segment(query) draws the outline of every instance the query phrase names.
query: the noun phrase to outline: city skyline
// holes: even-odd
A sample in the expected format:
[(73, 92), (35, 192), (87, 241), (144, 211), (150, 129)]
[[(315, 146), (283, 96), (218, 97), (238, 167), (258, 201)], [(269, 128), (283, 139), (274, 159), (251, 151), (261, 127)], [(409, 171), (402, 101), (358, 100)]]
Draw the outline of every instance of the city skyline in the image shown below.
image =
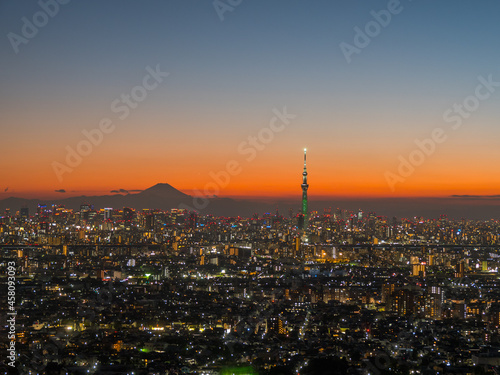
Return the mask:
[[(308, 199), (335, 198), (444, 198), (456, 195), (497, 196), (500, 178), (493, 172), (500, 159), (496, 142), (500, 131), (496, 125), (499, 113), (495, 100), (500, 79), (500, 53), (494, 47), (499, 27), (493, 17), (500, 5), (487, 1), (480, 6), (470, 3), (415, 1), (340, 2), (333, 4), (322, 0), (312, 5), (299, 2), (241, 2), (225, 12), (210, 2), (202, 4), (191, 1), (137, 3), (62, 2), (46, 11), (36, 2), (1, 4), (3, 42), (0, 52), (5, 65), (2, 76), (3, 151), (15, 157), (3, 158), (0, 200), (12, 196), (44, 199), (108, 193), (113, 190), (142, 190), (163, 181), (190, 195), (212, 181), (212, 175), (227, 169), (228, 162), (237, 161), (239, 168), (218, 194), (229, 197), (297, 197), (297, 152), (307, 146), (312, 152), (309, 172), (316, 177)], [(69, 165), (68, 149), (81, 151)], [(37, 30), (29, 34), (30, 22)]]
[(442, 0), (147, 0), (25, 0), (0, 2), (0, 108), (2, 131), (0, 142), (0, 279), (2, 283), (0, 322), (2, 329), (0, 374), (131, 375), (199, 374), (203, 375), (486, 374), (500, 374), (500, 174), (496, 173), (500, 160), (500, 92), (500, 0)]
[(311, 216), (305, 237), (296, 217), (269, 213), (248, 218), (204, 215), (183, 209), (96, 209), (84, 203), (76, 209), (40, 205), (33, 216), (24, 210), (0, 217), (0, 244), (2, 273), (11, 297), (2, 307), (3, 326), (7, 328), (9, 343), (1, 345), (7, 359), (0, 369), (17, 368), (20, 373), (108, 374), (163, 374), (173, 373), (222, 374), (325, 374), (341, 374), (385, 370), (390, 363), (391, 373), (414, 374), (456, 373), (461, 374), (495, 374), (499, 363), (500, 296), (498, 288), (500, 221), (449, 220), (446, 216), (431, 220), (387, 218), (364, 212), (353, 213), (338, 209)]
[(345, 197), (339, 198), (316, 196), (309, 205), (306, 158), (307, 148), (303, 148), (302, 197), (300, 204), (297, 195), (276, 197), (242, 197), (231, 198), (219, 195), (226, 185), (230, 183), (231, 177), (240, 173), (241, 165), (233, 160), (227, 163), (227, 169), (210, 174), (211, 179), (203, 189), (196, 189), (188, 194), (179, 190), (167, 183), (158, 183), (145, 189), (114, 189), (103, 195), (74, 195), (65, 196), (67, 192), (61, 189), (55, 193), (62, 194), (63, 198), (55, 199), (27, 199), (12, 197), (0, 200), (0, 210), (4, 211), (7, 217), (12, 213), (18, 215), (22, 212), (26, 215), (35, 211), (35, 207), (64, 207), (75, 209), (83, 204), (102, 209), (107, 208), (128, 207), (139, 210), (180, 208), (198, 212), (202, 214), (213, 214), (220, 216), (248, 217), (271, 212), (275, 209), (277, 214), (279, 210), (292, 212), (297, 209), (298, 226), (307, 238), (308, 223), (311, 216), (323, 211), (331, 211), (333, 207), (356, 215), (364, 210), (372, 215), (378, 214), (382, 217), (392, 217), (436, 219), (444, 215), (454, 219), (477, 220), (495, 220), (499, 203), (499, 195), (484, 196), (474, 195), (454, 195), (444, 198), (378, 198), (374, 199)]

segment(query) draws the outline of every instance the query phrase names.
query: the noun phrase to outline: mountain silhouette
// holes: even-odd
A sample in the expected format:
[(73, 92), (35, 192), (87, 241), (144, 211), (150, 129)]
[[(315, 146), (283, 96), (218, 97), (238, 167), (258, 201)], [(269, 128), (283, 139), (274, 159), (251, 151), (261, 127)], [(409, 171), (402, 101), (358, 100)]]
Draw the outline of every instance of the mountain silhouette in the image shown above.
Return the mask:
[(62, 205), (67, 208), (75, 210), (79, 210), (81, 204), (89, 204), (93, 205), (95, 209), (108, 208), (121, 209), (124, 207), (130, 207), (138, 210), (143, 209), (154, 209), (169, 210), (173, 208), (185, 208), (191, 211), (196, 210), (203, 214), (212, 214), (220, 216), (249, 216), (259, 212), (259, 210), (265, 211), (270, 205), (264, 203), (245, 200), (236, 200), (229, 198), (206, 198), (202, 199), (193, 197), (178, 190), (167, 183), (159, 183), (138, 193), (115, 194), (94, 196), (80, 196), (57, 199), (49, 199), (45, 200), (10, 197), (0, 201), (0, 212), (4, 212), (8, 208), (14, 213), (24, 207), (28, 207), (31, 215), (37, 212), (37, 204), (45, 204), (49, 207), (52, 205)]
[[(282, 215), (287, 216), (291, 208), (296, 215), (301, 208), (301, 193), (299, 188), (296, 197), (289, 198), (279, 197), (265, 201), (216, 197), (202, 199), (183, 193), (167, 183), (159, 183), (137, 193), (128, 193), (124, 189), (122, 194), (115, 194), (95, 196), (79, 196), (60, 199), (49, 199), (45, 200), (10, 197), (0, 201), (0, 216), (9, 207), (12, 215), (23, 207), (28, 207), (32, 216), (36, 213), (37, 205), (41, 203), (46, 204), (49, 208), (51, 204), (60, 205), (70, 209), (79, 210), (81, 204), (92, 204), (97, 209), (109, 207), (115, 209), (130, 207), (137, 210), (146, 209), (154, 209), (169, 210), (173, 208), (183, 208), (205, 214), (233, 217), (237, 216), (250, 217), (254, 214), (275, 213), (277, 206)], [(452, 197), (420, 198), (389, 197), (375, 198), (339, 197), (320, 200), (310, 200), (309, 207), (311, 211), (316, 210), (322, 215), (324, 208), (332, 207), (334, 213), (336, 206), (356, 212), (361, 208), (366, 213), (375, 211), (378, 215), (404, 217), (422, 216), (429, 218), (435, 218), (442, 214), (447, 214), (449, 218), (488, 219), (498, 219), (500, 199), (485, 199), (474, 197)]]

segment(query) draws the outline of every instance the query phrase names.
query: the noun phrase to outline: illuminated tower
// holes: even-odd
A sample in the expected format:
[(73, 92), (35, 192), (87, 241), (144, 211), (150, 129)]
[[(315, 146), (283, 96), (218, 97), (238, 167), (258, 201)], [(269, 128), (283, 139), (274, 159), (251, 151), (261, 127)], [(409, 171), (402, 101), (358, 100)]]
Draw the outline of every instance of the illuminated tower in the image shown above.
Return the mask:
[(302, 190), (302, 209), (303, 221), (303, 225), (301, 229), (303, 230), (307, 229), (308, 225), (308, 206), (307, 191), (309, 186), (307, 182), (306, 156), (306, 149), (304, 149), (304, 167), (302, 175), (303, 175), (303, 178), (301, 186)]

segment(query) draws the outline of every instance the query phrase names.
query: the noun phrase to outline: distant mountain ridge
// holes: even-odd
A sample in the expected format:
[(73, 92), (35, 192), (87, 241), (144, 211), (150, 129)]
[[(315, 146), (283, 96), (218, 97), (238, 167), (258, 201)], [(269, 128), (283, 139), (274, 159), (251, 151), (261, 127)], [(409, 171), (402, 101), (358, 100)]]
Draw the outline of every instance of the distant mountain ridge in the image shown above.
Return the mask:
[[(173, 208), (185, 208), (198, 211), (202, 214), (212, 214), (217, 216), (244, 217), (250, 217), (254, 214), (275, 213), (278, 207), (281, 215), (288, 216), (290, 208), (296, 215), (301, 208), (301, 191), (298, 187), (296, 199), (286, 199), (278, 197), (265, 202), (256, 200), (224, 198), (218, 197), (201, 199), (181, 192), (167, 183), (159, 183), (137, 193), (115, 194), (96, 196), (80, 196), (57, 199), (40, 200), (11, 197), (0, 200), (0, 216), (9, 208), (14, 213), (24, 207), (28, 207), (33, 216), (40, 202), (48, 205), (59, 204), (71, 209), (78, 210), (81, 204), (87, 203), (93, 205), (97, 209), (109, 207), (116, 209), (130, 207), (138, 210), (146, 208), (153, 209), (169, 210)], [(314, 195), (310, 195), (309, 207), (311, 211), (317, 210), (319, 214), (323, 214), (323, 209), (331, 207), (333, 213), (337, 207), (357, 212), (360, 208), (366, 213), (375, 211), (378, 215), (404, 217), (421, 216), (429, 218), (436, 218), (443, 214), (447, 214), (450, 218), (487, 219), (500, 219), (500, 200), (484, 199), (480, 197), (458, 196), (427, 198), (364, 198), (342, 197), (320, 200), (314, 200)]]
[(14, 213), (24, 207), (28, 207), (32, 216), (36, 212), (38, 204), (57, 205), (63, 205), (67, 208), (77, 210), (85, 203), (93, 205), (95, 209), (98, 209), (110, 207), (116, 209), (120, 209), (124, 207), (129, 207), (137, 209), (155, 209), (168, 210), (174, 208), (187, 208), (193, 210), (200, 208), (199, 211), (206, 214), (213, 214), (223, 216), (251, 216), (257, 208), (265, 209), (267, 205), (264, 203), (253, 202), (244, 200), (235, 200), (228, 198), (207, 198), (203, 205), (197, 207), (193, 197), (178, 190), (167, 183), (159, 183), (138, 193), (116, 194), (93, 196), (78, 196), (59, 199), (48, 199), (46, 200), (11, 197), (0, 200), (0, 210), (2, 213), (8, 208)]

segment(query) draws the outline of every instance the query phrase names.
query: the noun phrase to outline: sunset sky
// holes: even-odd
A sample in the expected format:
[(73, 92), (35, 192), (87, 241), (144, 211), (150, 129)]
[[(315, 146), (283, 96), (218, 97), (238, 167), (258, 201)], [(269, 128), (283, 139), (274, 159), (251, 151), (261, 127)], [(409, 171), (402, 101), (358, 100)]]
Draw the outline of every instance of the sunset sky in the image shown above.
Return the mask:
[[(374, 11), (385, 15), (398, 1), (324, 0), (244, 0), (223, 13), (212, 0), (126, 1), (73, 0), (55, 10), (33, 37), (22, 36), (24, 22), (45, 22), (38, 1), (10, 1), (0, 2), (0, 80), (1, 149), (0, 170), (0, 200), (9, 196), (43, 198), (110, 193), (113, 189), (143, 189), (163, 181), (189, 194), (195, 189), (202, 190), (231, 161), (237, 165), (227, 185), (219, 183), (221, 196), (300, 196), (303, 149), (307, 146), (310, 199), (332, 196), (378, 197), (438, 197), (459, 194), (489, 195), (500, 194), (500, 54), (499, 1), (401, 0), (385, 26), (376, 29)], [(86, 138), (82, 132), (98, 128), (103, 119), (110, 119), (112, 130), (72, 167), (67, 165), (68, 148), (75, 150)], [(399, 175), (400, 156), (407, 160), (417, 148), (415, 141), (430, 138), (438, 127), (444, 139), (406, 176)], [(355, 28), (367, 29), (375, 34), (365, 46), (346, 58), (340, 46), (343, 42), (355, 47)], [(120, 95), (134, 93), (147, 95), (125, 117)], [(155, 68), (165, 72), (160, 82), (151, 77), (145, 80), (151, 89), (144, 89), (144, 79)], [(267, 143), (258, 149), (248, 143), (248, 137), (264, 137)], [(390, 189), (387, 171), (400, 179)], [(452, 112), (455, 104), (465, 105), (462, 116)], [(286, 109), (289, 119), (274, 118)], [(220, 0), (225, 4), (237, 4), (238, 0)], [(59, 176), (53, 168), (67, 167)]]

